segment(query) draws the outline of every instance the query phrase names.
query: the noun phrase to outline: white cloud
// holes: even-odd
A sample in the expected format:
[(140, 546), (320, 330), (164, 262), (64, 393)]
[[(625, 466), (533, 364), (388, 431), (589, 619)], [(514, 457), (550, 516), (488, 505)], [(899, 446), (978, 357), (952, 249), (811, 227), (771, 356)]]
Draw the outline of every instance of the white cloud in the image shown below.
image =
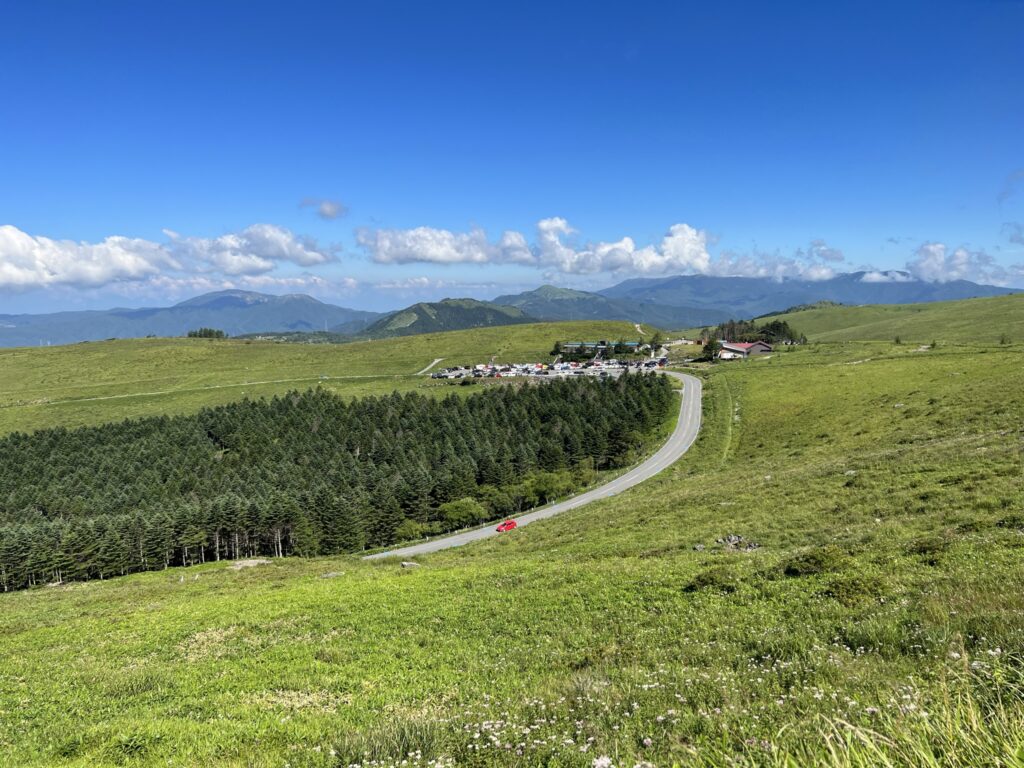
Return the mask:
[(564, 218), (554, 217), (538, 221), (535, 246), (531, 247), (523, 233), (506, 230), (497, 242), (491, 242), (483, 230), (476, 228), (466, 234), (423, 226), (407, 230), (391, 229), (359, 229), (356, 234), (357, 241), (376, 263), (397, 264), (420, 263), (449, 264), (520, 264), (552, 269), (565, 274), (591, 274), (603, 272), (658, 274), (673, 270), (706, 271), (710, 262), (707, 250), (707, 233), (684, 224), (673, 225), (659, 247), (649, 246), (639, 249), (629, 236), (615, 242), (599, 242), (577, 247), (570, 240), (577, 233)]
[(89, 243), (52, 239), (28, 234), (11, 225), (2, 225), (0, 229), (0, 287), (33, 288), (66, 285), (93, 287), (117, 281), (138, 280), (158, 274), (165, 268), (176, 268), (180, 266), (171, 253), (157, 244), (144, 240), (115, 236), (109, 237), (99, 243)]
[(948, 282), (958, 280), (968, 280), (999, 285), (1006, 283), (1010, 276), (1007, 270), (996, 263), (994, 259), (983, 251), (971, 251), (964, 247), (950, 249), (945, 243), (933, 242), (922, 244), (917, 250), (913, 259), (907, 263), (907, 270), (916, 278), (932, 282)]
[(348, 207), (339, 201), (325, 198), (307, 198), (302, 201), (301, 206), (314, 208), (317, 215), (324, 220), (335, 220), (348, 214)]
[(811, 241), (809, 249), (809, 255), (813, 258), (835, 263), (844, 261), (844, 255), (841, 250), (830, 246), (822, 239), (816, 239)]
[(288, 229), (268, 224), (255, 224), (237, 233), (230, 233), (214, 238), (183, 237), (169, 230), (163, 230), (169, 239), (167, 249), (180, 258), (189, 260), (200, 265), (207, 265), (219, 271), (233, 275), (265, 273), (271, 271), (278, 262), (289, 262), (302, 266), (311, 266), (328, 262), (334, 258), (330, 252), (320, 249), (314, 241), (296, 236)]
[(303, 266), (319, 265), (334, 259), (334, 254), (312, 241), (295, 235), (287, 229), (269, 224), (256, 224), (241, 231), (214, 238), (184, 237), (166, 229), (167, 242), (159, 243), (143, 239), (111, 236), (98, 243), (77, 242), (30, 235), (11, 225), (0, 226), (0, 287), (26, 289), (66, 286), (90, 288), (112, 284), (152, 280), (162, 277), (178, 279), (193, 279), (196, 274), (216, 274), (230, 276), (266, 275), (282, 262)]
[(451, 291), (476, 291), (494, 289), (498, 287), (497, 283), (452, 281), (422, 276), (380, 281), (372, 284), (372, 287), (378, 290), (405, 293), (420, 291), (436, 291), (440, 290)]
[(872, 270), (866, 272), (861, 278), (860, 282), (871, 283), (888, 283), (911, 282), (915, 280), (914, 276), (906, 272), (895, 270), (884, 271)]
[(629, 236), (610, 242), (578, 243), (578, 233), (563, 217), (551, 217), (538, 221), (534, 245), (530, 245), (522, 232), (506, 231), (497, 242), (490, 241), (482, 229), (476, 228), (465, 234), (434, 228), (357, 230), (357, 242), (375, 262), (387, 264), (431, 263), (436, 264), (518, 264), (540, 268), (546, 280), (555, 275), (659, 275), (671, 273), (771, 277), (798, 277), (815, 280), (831, 278), (836, 273), (829, 264), (844, 260), (843, 253), (820, 240), (812, 241), (808, 250), (799, 250), (793, 258), (759, 254), (751, 256), (726, 253), (713, 259), (708, 250), (710, 234), (685, 223), (673, 224), (659, 242), (641, 247)]
[(406, 230), (390, 229), (371, 230), (363, 228), (356, 231), (356, 242), (367, 251), (375, 262), (389, 264), (424, 263), (448, 264), (469, 263), (531, 263), (533, 258), (524, 238), (520, 233), (506, 231), (498, 243), (491, 243), (482, 229), (474, 229), (467, 233), (459, 233), (424, 226)]

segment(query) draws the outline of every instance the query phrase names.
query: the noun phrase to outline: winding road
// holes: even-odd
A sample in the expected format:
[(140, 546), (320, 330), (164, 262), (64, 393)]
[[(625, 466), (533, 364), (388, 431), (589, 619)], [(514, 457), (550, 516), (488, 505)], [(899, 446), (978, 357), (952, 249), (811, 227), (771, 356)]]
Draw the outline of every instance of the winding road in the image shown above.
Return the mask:
[[(556, 504), (542, 508), (515, 518), (519, 527), (578, 508), (596, 500), (616, 495), (654, 476), (674, 463), (692, 446), (697, 437), (701, 422), (702, 382), (690, 375), (665, 370), (665, 374), (683, 382), (679, 419), (673, 433), (657, 452), (639, 465), (601, 486)], [(460, 546), (496, 535), (496, 523), (490, 523), (485, 527), (463, 532), (417, 544), (368, 555), (362, 559), (378, 559), (392, 557), (405, 558)]]

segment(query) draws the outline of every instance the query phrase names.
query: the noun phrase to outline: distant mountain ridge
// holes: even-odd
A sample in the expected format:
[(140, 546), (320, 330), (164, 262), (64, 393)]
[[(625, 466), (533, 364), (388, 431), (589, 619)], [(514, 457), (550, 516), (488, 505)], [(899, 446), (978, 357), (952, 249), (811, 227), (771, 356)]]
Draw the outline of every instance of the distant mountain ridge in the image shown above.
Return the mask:
[(327, 330), (342, 333), (357, 333), (380, 317), (380, 313), (349, 309), (325, 303), (307, 295), (295, 294), (277, 296), (248, 291), (226, 290), (195, 297), (169, 307), (76, 311), (34, 315), (0, 315), (0, 346), (32, 346), (40, 344), (63, 344), (111, 338), (126, 338), (148, 336), (180, 336), (192, 329), (207, 327), (221, 329), (231, 336), (264, 331), (306, 331)]
[(549, 321), (580, 320), (626, 320), (636, 323), (643, 323), (665, 328), (678, 328), (714, 324), (729, 319), (729, 312), (714, 308), (697, 308), (686, 306), (670, 306), (644, 300), (620, 300), (595, 293), (544, 285), (534, 290), (512, 295), (503, 295), (493, 299), (494, 303), (516, 307), (536, 318)]
[(592, 320), (625, 320), (671, 330), (716, 324), (729, 319), (747, 319), (825, 301), (857, 306), (867, 304), (907, 304), (1004, 295), (1021, 291), (962, 280), (939, 283), (917, 280), (904, 271), (842, 273), (826, 281), (691, 275), (630, 279), (595, 293), (546, 285), (523, 293), (499, 296), (490, 302), (467, 299), (446, 299), (440, 302), (418, 304), (387, 314), (345, 308), (323, 302), (304, 294), (270, 295), (251, 291), (229, 290), (200, 295), (168, 307), (126, 308), (34, 314), (0, 314), (0, 347), (25, 346), (148, 336), (182, 336), (189, 330), (205, 327), (221, 329), (231, 336), (282, 333), (294, 334), (313, 333), (349, 337), (390, 336), (537, 321)]
[(691, 275), (630, 279), (599, 292), (603, 296), (618, 300), (654, 302), (663, 305), (726, 311), (736, 319), (753, 317), (781, 311), (790, 307), (822, 301), (831, 301), (850, 305), (873, 304), (905, 304), (995, 296), (1018, 292), (1014, 289), (979, 284), (964, 280), (939, 283), (919, 280), (903, 271), (867, 272), (844, 273), (826, 280), (785, 279)]
[(384, 316), (365, 328), (360, 335), (371, 337), (401, 336), (446, 331), (514, 324), (537, 322), (536, 318), (527, 315), (517, 308), (473, 299), (444, 299), (438, 302), (420, 302)]

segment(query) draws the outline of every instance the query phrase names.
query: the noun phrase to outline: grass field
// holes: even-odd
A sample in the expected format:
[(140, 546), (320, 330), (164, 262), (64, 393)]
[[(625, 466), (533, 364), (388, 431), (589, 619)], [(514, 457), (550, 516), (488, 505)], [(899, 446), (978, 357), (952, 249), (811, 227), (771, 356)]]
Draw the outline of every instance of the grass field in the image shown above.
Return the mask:
[(899, 305), (838, 306), (813, 309), (773, 316), (786, 321), (813, 341), (892, 340), (899, 335), (904, 342), (929, 343), (933, 341), (996, 344), (1004, 337), (1015, 343), (1024, 342), (1024, 293), (1005, 296), (957, 301)]
[[(827, 342), (866, 341), (893, 341), (898, 335), (904, 343), (928, 344), (933, 341), (987, 345), (1024, 342), (1024, 293), (997, 297), (941, 302), (895, 305), (829, 306), (775, 315), (760, 319), (759, 323), (774, 319), (785, 320), (799, 333), (803, 333), (810, 341)], [(670, 332), (672, 337), (698, 338), (702, 329), (691, 328)]]
[[(922, 352), (888, 343), (809, 346), (757, 361), (719, 365), (707, 374), (704, 430), (695, 448), (677, 466), (626, 494), (472, 547), (422, 558), (418, 570), (345, 558), (286, 560), (236, 572), (218, 564), (0, 596), (0, 763), (7, 765), (345, 766), (394, 765), (711, 766), (897, 765), (1024, 766), (1024, 491), (1021, 462), (1024, 371), (1022, 347), (945, 346)], [(444, 354), (431, 352), (406, 361), (412, 369)], [(736, 545), (715, 543), (732, 534), (743, 537)]]
[(305, 345), (250, 341), (187, 339), (142, 339), (101, 342), (49, 348), (0, 349), (0, 433), (56, 426), (77, 426), (155, 414), (188, 412), (246, 397), (269, 396), (320, 384), (348, 397), (433, 386), (429, 378), (413, 376), (437, 358), (445, 358), (439, 366), (485, 362), (493, 355), (500, 361), (548, 360), (555, 339), (636, 337), (636, 331), (629, 322), (570, 322), (507, 326), (338, 345)]

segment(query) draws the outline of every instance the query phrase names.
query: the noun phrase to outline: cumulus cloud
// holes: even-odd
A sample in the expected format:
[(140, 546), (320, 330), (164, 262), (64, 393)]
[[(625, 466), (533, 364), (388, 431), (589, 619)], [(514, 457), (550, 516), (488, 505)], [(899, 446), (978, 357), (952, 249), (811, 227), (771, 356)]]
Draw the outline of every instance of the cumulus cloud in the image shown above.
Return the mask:
[(318, 216), (323, 219), (332, 221), (345, 216), (348, 212), (348, 207), (339, 201), (325, 198), (306, 198), (300, 203), (301, 207), (309, 207), (313, 208)]
[(298, 237), (287, 229), (269, 224), (255, 224), (237, 233), (230, 233), (214, 238), (185, 238), (170, 230), (163, 230), (169, 239), (166, 249), (183, 259), (188, 259), (198, 264), (207, 264), (220, 271), (231, 275), (265, 273), (273, 269), (278, 262), (289, 262), (302, 266), (311, 266), (331, 261), (334, 257), (328, 250), (322, 249), (313, 240)]
[(428, 227), (409, 229), (359, 229), (356, 234), (357, 243), (376, 263), (389, 264), (429, 263), (434, 264), (520, 264), (542, 269), (546, 280), (556, 275), (659, 275), (671, 273), (773, 277), (797, 277), (818, 280), (835, 276), (833, 265), (844, 260), (842, 252), (821, 240), (815, 240), (792, 256), (723, 254), (713, 258), (707, 249), (711, 238), (707, 232), (685, 223), (673, 224), (659, 241), (641, 247), (629, 236), (613, 241), (583, 242), (577, 231), (563, 217), (550, 217), (538, 221), (533, 244), (520, 232), (506, 230), (497, 241), (491, 241), (482, 229), (476, 228), (464, 233)]
[(709, 262), (706, 233), (684, 224), (673, 225), (659, 246), (639, 248), (629, 236), (615, 242), (601, 242), (579, 245), (574, 242), (575, 231), (565, 219), (553, 216), (537, 223), (535, 244), (531, 246), (523, 233), (506, 230), (497, 241), (490, 241), (483, 229), (475, 228), (465, 234), (429, 227), (406, 229), (359, 229), (356, 234), (357, 242), (376, 263), (393, 264), (423, 263), (446, 264), (519, 264), (551, 269), (567, 274), (590, 274), (605, 272), (663, 273), (670, 270), (705, 270)]
[(116, 236), (109, 237), (98, 243), (77, 242), (30, 235), (11, 225), (2, 225), (0, 229), (0, 287), (31, 288), (67, 285), (94, 287), (117, 281), (143, 279), (157, 274), (164, 268), (179, 268), (180, 264), (171, 253), (157, 244), (145, 240)]
[(241, 231), (212, 238), (185, 237), (165, 229), (167, 241), (160, 243), (143, 239), (113, 236), (96, 243), (57, 240), (28, 234), (11, 225), (0, 226), (0, 288), (30, 289), (63, 286), (93, 288), (116, 283), (128, 283), (163, 278), (188, 279), (205, 274), (236, 276), (264, 275), (283, 262), (307, 267), (322, 264), (334, 259), (333, 251), (319, 247), (314, 241), (296, 236), (287, 229), (269, 224), (256, 224)]
[(916, 278), (931, 282), (948, 282), (958, 280), (969, 280), (1000, 285), (1006, 283), (1010, 276), (1008, 271), (996, 263), (992, 257), (983, 251), (972, 251), (964, 247), (950, 248), (945, 243), (929, 242), (921, 245), (917, 250), (912, 260), (907, 263), (907, 270)]
[(497, 243), (490, 242), (482, 229), (474, 229), (467, 233), (460, 233), (423, 226), (408, 230), (390, 229), (373, 230), (362, 228), (356, 231), (356, 242), (369, 253), (375, 262), (389, 264), (424, 263), (448, 264), (471, 263), (531, 263), (533, 258), (523, 236), (516, 232), (506, 232)]
[(626, 237), (614, 242), (599, 242), (576, 247), (566, 242), (565, 238), (573, 236), (575, 231), (564, 218), (555, 217), (541, 220), (537, 226), (537, 241), (535, 260), (539, 266), (553, 268), (562, 273), (581, 274), (592, 274), (604, 272), (620, 273), (661, 274), (672, 271), (708, 272), (711, 262), (707, 249), (708, 233), (685, 224), (674, 224), (658, 246), (649, 245), (639, 249), (632, 238)]

